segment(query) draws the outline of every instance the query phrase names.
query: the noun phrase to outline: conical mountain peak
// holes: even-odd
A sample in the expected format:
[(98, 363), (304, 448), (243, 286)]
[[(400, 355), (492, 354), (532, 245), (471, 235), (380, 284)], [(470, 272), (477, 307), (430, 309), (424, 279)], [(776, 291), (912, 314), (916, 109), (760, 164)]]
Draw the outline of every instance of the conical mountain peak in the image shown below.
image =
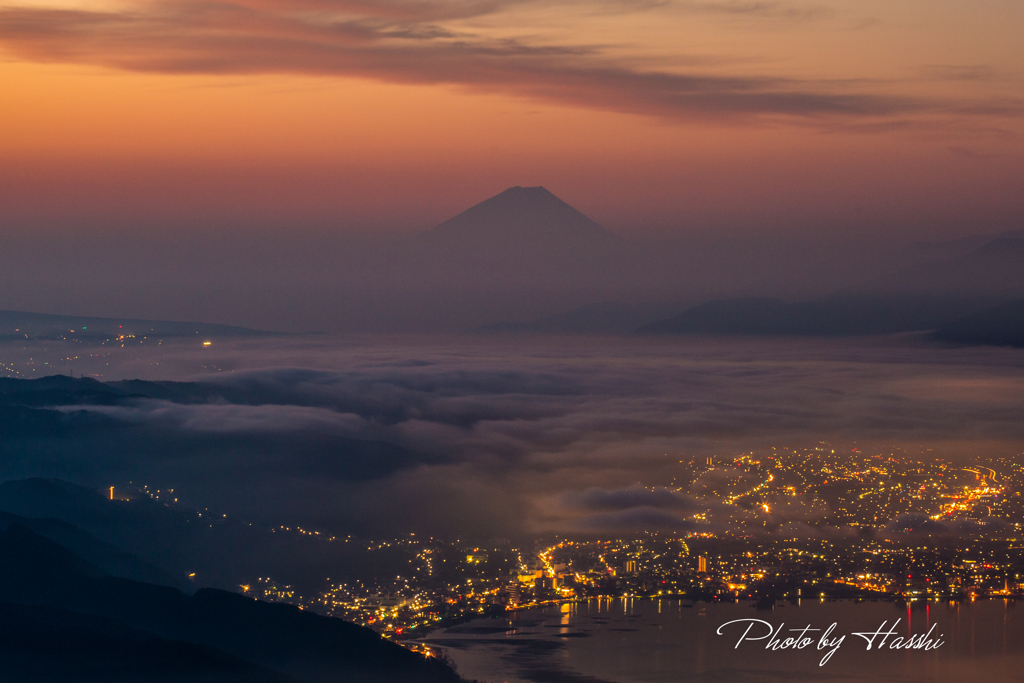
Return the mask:
[(606, 241), (612, 237), (604, 228), (541, 186), (531, 187), (514, 186), (472, 207), (426, 232), (423, 237), (432, 241), (457, 242), (482, 246), (491, 242), (496, 249), (511, 241), (528, 244), (532, 243), (539, 247), (555, 242), (565, 244), (577, 243), (581, 246), (590, 243)]
[(542, 186), (527, 187), (519, 186), (515, 186), (507, 189), (490, 199), (506, 198), (504, 199), (523, 201), (552, 199), (561, 202), (554, 194)]

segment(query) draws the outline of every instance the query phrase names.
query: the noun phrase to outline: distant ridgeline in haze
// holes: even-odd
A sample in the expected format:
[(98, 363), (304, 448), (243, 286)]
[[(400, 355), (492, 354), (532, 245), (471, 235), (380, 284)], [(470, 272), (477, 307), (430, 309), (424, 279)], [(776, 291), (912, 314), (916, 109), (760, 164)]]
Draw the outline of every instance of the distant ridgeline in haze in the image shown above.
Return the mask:
[[(938, 329), (990, 309), (987, 335), (955, 333), (957, 342), (1015, 343), (1012, 331), (996, 319), (1013, 311), (995, 308), (1024, 297), (1024, 230), (898, 247), (880, 239), (857, 242), (810, 235), (781, 238), (748, 236), (703, 238), (684, 234), (656, 241), (618, 236), (542, 187), (515, 187), (508, 189), (413, 237), (345, 242), (321, 241), (313, 247), (266, 245), (264, 251), (223, 253), (224, 268), (196, 273), (206, 278), (202, 288), (204, 318), (214, 319), (228, 311), (234, 320), (248, 317), (274, 329), (352, 332), (519, 332), (573, 334), (698, 334), (862, 335)], [(267, 332), (217, 325), (0, 312), (0, 338), (102, 339), (128, 337), (251, 336)], [(217, 278), (246, 277), (246, 296), (224, 303), (238, 283)], [(273, 264), (256, 278), (253, 265), (267, 262)]]
[(479, 327), (474, 331), (485, 333), (692, 335), (783, 336), (859, 336), (914, 332), (931, 332), (931, 338), (939, 341), (973, 345), (1024, 346), (1024, 298), (994, 305), (998, 298), (986, 296), (959, 297), (935, 295), (927, 296), (886, 296), (849, 294), (790, 304), (776, 298), (756, 297), (716, 300), (688, 308), (675, 316), (669, 313), (679, 307), (666, 304), (633, 305), (620, 302), (590, 304), (559, 315), (549, 316), (530, 323), (496, 323)]
[[(676, 334), (850, 336), (940, 330), (934, 338), (959, 343), (1022, 345), (1020, 304), (1011, 303), (1024, 297), (1024, 232), (1019, 231), (934, 243), (916, 243), (895, 256), (890, 271), (871, 273), (828, 296), (790, 304), (777, 297), (760, 296), (711, 298), (696, 306), (679, 303), (700, 290), (665, 280), (667, 254), (641, 248), (612, 234), (541, 187), (515, 187), (497, 195), (417, 237), (415, 241), (440, 271), (457, 263), (461, 274), (478, 269), (482, 283), (502, 272), (523, 278), (522, 287), (556, 287), (559, 274), (583, 290), (605, 278), (606, 289), (615, 289), (614, 283), (628, 278), (639, 289), (663, 291), (662, 300), (643, 302), (635, 292), (631, 302), (616, 300), (597, 301), (527, 321), (500, 321), (475, 327), (473, 331), (567, 334)], [(674, 287), (678, 292), (676, 301), (664, 297)], [(742, 286), (757, 291), (755, 282)]]
[(1024, 347), (1024, 298), (975, 313), (942, 325), (935, 333), (934, 337), (939, 340), (956, 343)]
[(660, 334), (787, 335), (812, 336), (871, 335), (915, 331), (939, 330), (932, 336), (943, 341), (1020, 345), (1024, 340), (1021, 317), (1024, 312), (1024, 299), (991, 308), (989, 298), (915, 297), (845, 297), (835, 296), (808, 302), (789, 304), (771, 298), (753, 298), (713, 301), (687, 310), (675, 317), (650, 323), (639, 328), (639, 333)]
[(276, 334), (247, 328), (215, 324), (200, 323), (58, 315), (16, 311), (0, 311), (0, 341), (30, 338), (40, 339), (97, 341), (122, 337), (140, 339), (144, 337), (150, 339), (191, 337), (195, 338), (210, 337), (241, 337)]
[[(831, 287), (850, 296), (916, 298), (927, 305), (929, 298), (1024, 298), (1024, 230), (931, 243), (915, 243), (903, 249), (892, 249), (870, 269), (854, 262), (854, 254), (833, 244), (830, 255), (812, 251), (795, 239), (790, 243), (760, 243), (752, 239), (737, 240), (726, 255), (700, 249), (700, 243), (646, 243), (619, 237), (542, 187), (516, 186), (478, 204), (409, 240), (403, 266), (457, 281), (468, 277), (487, 290), (500, 282), (506, 287), (515, 285), (529, 291), (532, 283), (555, 293), (562, 284), (581, 291), (630, 292), (633, 302), (644, 293), (658, 292), (656, 300), (691, 300), (700, 296), (702, 282), (708, 291), (768, 291), (798, 275), (807, 279), (819, 270), (831, 274), (845, 266), (851, 271), (844, 285)], [(739, 297), (709, 296), (705, 300)], [(822, 263), (826, 255), (835, 262)]]
[[(630, 301), (611, 298), (523, 321), (505, 320), (477, 326), (472, 331), (568, 334), (653, 334), (819, 335), (864, 335), (933, 330), (992, 308), (989, 317), (1002, 315), (995, 307), (1024, 296), (1024, 231), (979, 235), (944, 242), (912, 244), (873, 270), (847, 278), (847, 285), (831, 295), (791, 304), (769, 296), (708, 297), (698, 306), (680, 303), (700, 297), (701, 283), (726, 278), (738, 281), (733, 289), (772, 291), (775, 282), (807, 269), (782, 265), (796, 254), (764, 252), (750, 255), (749, 272), (777, 263), (777, 271), (762, 281), (737, 279), (718, 255), (697, 264), (688, 262), (698, 256), (667, 245), (648, 247), (616, 236), (541, 187), (513, 187), (414, 238), (418, 258), (454, 280), (472, 275), (484, 291), (498, 279), (524, 296), (557, 301), (559, 288), (575, 288), (578, 294), (602, 290), (628, 296)], [(738, 243), (733, 266), (743, 263), (743, 245)], [(1014, 344), (1003, 332), (985, 338)], [(643, 292), (660, 292), (658, 299), (643, 301)], [(980, 343), (981, 337), (962, 336), (957, 341)], [(952, 332), (939, 337), (953, 342)]]

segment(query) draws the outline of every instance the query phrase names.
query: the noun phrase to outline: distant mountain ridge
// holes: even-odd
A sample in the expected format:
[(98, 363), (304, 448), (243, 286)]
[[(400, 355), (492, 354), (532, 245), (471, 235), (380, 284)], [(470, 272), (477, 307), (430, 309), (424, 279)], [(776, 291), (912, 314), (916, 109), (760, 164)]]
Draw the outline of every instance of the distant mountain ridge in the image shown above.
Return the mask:
[(552, 334), (604, 334), (609, 335), (630, 333), (645, 324), (662, 318), (679, 309), (678, 305), (661, 303), (639, 304), (632, 304), (621, 302), (600, 302), (579, 307), (565, 313), (544, 317), (527, 323), (509, 322), (493, 323), (481, 326), (470, 331), (480, 333), (529, 333)]
[(864, 285), (862, 289), (866, 291), (886, 292), (890, 294), (927, 294), (937, 296), (980, 296), (1000, 297), (1003, 301), (1024, 296), (1024, 234), (1017, 232), (1008, 232), (984, 242), (966, 253), (937, 260), (926, 260)]
[(954, 320), (941, 326), (933, 335), (936, 340), (961, 344), (1024, 347), (1024, 299), (1019, 299)]
[(688, 308), (673, 316), (664, 316), (681, 307), (668, 304), (635, 305), (617, 302), (595, 303), (526, 323), (507, 322), (484, 325), (469, 331), (475, 333), (552, 334), (572, 335), (659, 334), (758, 335), (802, 336), (858, 336), (936, 330), (935, 340), (969, 343), (1024, 346), (1024, 299), (990, 308), (999, 299), (992, 297), (888, 296), (846, 294), (791, 304), (771, 297), (754, 297), (714, 300)]
[(867, 295), (840, 295), (790, 304), (777, 299), (753, 297), (711, 301), (689, 309), (674, 317), (650, 323), (639, 328), (636, 332), (644, 334), (790, 335), (795, 336), (855, 336), (931, 330), (989, 305), (991, 300), (975, 297), (954, 298), (946, 297), (887, 297)]
[(64, 315), (5, 310), (0, 312), (0, 341), (29, 337), (63, 339), (97, 340), (121, 336), (160, 338), (190, 337), (199, 338), (222, 337), (245, 337), (281, 334), (271, 332), (227, 325), (192, 322), (182, 322)]
[[(804, 303), (838, 292), (882, 298), (917, 296), (990, 297), (989, 305), (1024, 296), (1024, 230), (1011, 230), (905, 246), (888, 240), (804, 234), (778, 238), (748, 234), (709, 235), (684, 224), (675, 235), (654, 236), (610, 230), (542, 186), (514, 186), (480, 202), (414, 236), (318, 241), (316, 249), (298, 254), (273, 241), (264, 246), (267, 262), (273, 265), (243, 292), (218, 274), (211, 286), (198, 288), (191, 296), (221, 298), (232, 292), (249, 312), (221, 307), (240, 319), (262, 321), (263, 306), (289, 309), (267, 325), (280, 329), (312, 329), (342, 332), (461, 332), (478, 329), (569, 334), (610, 334), (626, 332), (701, 302), (757, 297)], [(151, 338), (239, 337), (267, 333), (260, 330), (200, 323), (52, 315), (0, 310), (0, 341), (21, 341), (26, 335), (42, 339), (107, 340), (121, 335)], [(656, 302), (680, 302), (679, 310), (660, 312), (648, 320), (640, 309)], [(248, 268), (244, 249), (222, 255), (239, 272)], [(287, 264), (301, 276), (281, 278)], [(608, 305), (604, 302), (631, 302), (636, 308)]]
[(904, 256), (911, 259), (937, 262), (955, 259), (966, 255), (981, 248), (995, 240), (1004, 238), (1019, 239), (1024, 239), (1024, 230), (1011, 230), (998, 233), (972, 235), (953, 239), (938, 241), (922, 241), (911, 243), (901, 250)]

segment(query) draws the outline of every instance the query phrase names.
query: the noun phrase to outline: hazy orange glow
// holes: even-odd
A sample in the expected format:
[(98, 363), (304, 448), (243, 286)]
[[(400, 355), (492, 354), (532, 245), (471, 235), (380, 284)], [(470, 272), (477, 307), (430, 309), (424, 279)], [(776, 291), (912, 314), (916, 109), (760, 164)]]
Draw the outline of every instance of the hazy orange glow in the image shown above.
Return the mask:
[(819, 229), (827, 225), (869, 231), (898, 222), (905, 230), (971, 231), (969, 220), (1013, 225), (1023, 207), (1016, 178), (1024, 171), (1024, 51), (1018, 49), (1024, 6), (1012, 0), (981, 2), (671, 2), (661, 7), (629, 2), (341, 2), (257, 0), (211, 5), (186, 0), (96, 3), (2, 0), (0, 4), (0, 161), (0, 209), (17, 224), (100, 227), (142, 219), (286, 222), (352, 229), (417, 230), (507, 186), (543, 184), (613, 228), (622, 230)]

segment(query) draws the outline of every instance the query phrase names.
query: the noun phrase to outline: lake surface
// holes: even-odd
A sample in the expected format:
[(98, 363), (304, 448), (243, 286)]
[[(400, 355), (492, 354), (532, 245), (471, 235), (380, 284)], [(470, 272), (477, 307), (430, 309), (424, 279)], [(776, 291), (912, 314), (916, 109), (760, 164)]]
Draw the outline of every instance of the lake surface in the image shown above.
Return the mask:
[[(427, 643), (443, 648), (465, 678), (489, 682), (526, 683), (663, 683), (683, 681), (746, 682), (817, 681), (981, 682), (1020, 681), (1024, 676), (1024, 614), (1013, 601), (995, 600), (908, 606), (883, 602), (823, 602), (779, 603), (773, 610), (757, 610), (747, 603), (694, 604), (687, 601), (638, 599), (595, 600), (514, 613), (500, 619), (482, 619), (431, 634)], [(766, 650), (770, 638), (736, 644), (750, 622), (731, 623), (720, 636), (715, 632), (729, 621), (755, 618), (779, 628), (782, 640), (807, 627), (825, 630), (833, 623), (837, 624), (829, 639), (846, 638), (825, 665), (819, 663), (831, 648), (817, 648), (822, 631), (809, 632), (814, 641), (804, 649)], [(931, 651), (891, 649), (897, 638), (928, 634), (932, 627), (932, 641), (944, 643)], [(855, 632), (875, 633), (883, 623), (894, 631), (880, 650), (881, 637), (875, 637), (872, 650)], [(748, 637), (766, 635), (768, 626), (754, 623)]]

